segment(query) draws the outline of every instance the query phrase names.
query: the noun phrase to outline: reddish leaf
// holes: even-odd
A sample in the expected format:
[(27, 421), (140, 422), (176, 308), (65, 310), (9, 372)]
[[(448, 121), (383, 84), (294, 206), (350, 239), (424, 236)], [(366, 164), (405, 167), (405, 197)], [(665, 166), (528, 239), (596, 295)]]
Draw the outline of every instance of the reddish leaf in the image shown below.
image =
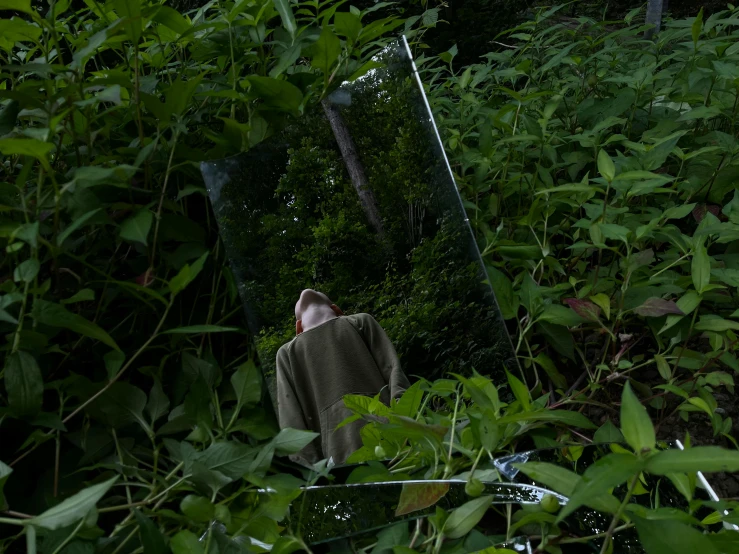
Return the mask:
[(693, 209), (692, 214), (695, 220), (700, 223), (708, 213), (710, 213), (717, 217), (721, 217), (721, 207), (717, 205), (713, 204), (699, 204)]
[(639, 315), (647, 317), (658, 317), (669, 314), (684, 315), (684, 314), (674, 301), (666, 300), (656, 297), (651, 297), (645, 301), (642, 305), (633, 310)]
[(397, 508), (395, 513), (395, 517), (403, 515), (432, 506), (448, 492), (449, 488), (449, 483), (404, 483)]
[(578, 315), (590, 321), (598, 321), (601, 311), (600, 307), (593, 303), (587, 300), (582, 300), (574, 298), (570, 298), (564, 300)]
[(136, 279), (137, 284), (143, 287), (147, 287), (154, 282), (154, 276), (153, 269), (149, 267), (143, 274), (139, 275)]

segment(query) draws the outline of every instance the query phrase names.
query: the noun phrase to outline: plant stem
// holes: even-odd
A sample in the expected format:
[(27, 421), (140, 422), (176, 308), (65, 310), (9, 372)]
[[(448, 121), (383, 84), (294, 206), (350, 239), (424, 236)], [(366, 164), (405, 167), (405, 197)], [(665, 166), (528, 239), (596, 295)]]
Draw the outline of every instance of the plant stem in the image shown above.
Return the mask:
[(627, 493), (613, 518), (609, 527), (605, 535), (604, 541), (601, 549), (600, 554), (605, 554), (608, 550), (608, 546), (616, 529), (619, 520), (628, 503), (639, 480), (639, 474), (637, 473), (632, 479)]

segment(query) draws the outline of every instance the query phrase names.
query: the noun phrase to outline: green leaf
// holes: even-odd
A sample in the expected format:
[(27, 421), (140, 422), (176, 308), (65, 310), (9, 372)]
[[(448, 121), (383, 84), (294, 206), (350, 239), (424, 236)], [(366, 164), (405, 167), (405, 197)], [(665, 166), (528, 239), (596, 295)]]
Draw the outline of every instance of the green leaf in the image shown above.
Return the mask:
[(518, 309), (518, 301), (514, 294), (513, 285), (509, 278), (503, 273), (493, 266), (487, 266), (486, 269), (494, 291), (496, 300), (502, 316), (505, 319), (511, 319), (516, 317)]
[(445, 536), (451, 539), (461, 538), (471, 531), (479, 522), (487, 511), (493, 500), (493, 496), (484, 496), (470, 501), (457, 508), (451, 512), (444, 525), (442, 532)]
[(599, 306), (592, 302), (585, 300), (574, 298), (568, 298), (564, 300), (570, 307), (574, 313), (585, 320), (596, 322), (599, 321), (601, 310)]
[(650, 520), (633, 516), (640, 542), (647, 554), (719, 554), (719, 550), (714, 545), (706, 534), (684, 523), (673, 520)]
[(107, 373), (109, 379), (113, 379), (118, 372), (121, 368), (125, 360), (125, 356), (123, 352), (114, 350), (109, 352), (105, 354), (103, 358)]
[(27, 259), (22, 262), (14, 269), (13, 278), (15, 282), (31, 283), (37, 275), (40, 269), (40, 262), (36, 259)]
[(117, 475), (116, 477), (84, 489), (34, 518), (26, 520), (25, 524), (52, 530), (62, 528), (77, 522), (84, 517), (94, 508), (97, 503), (108, 491), (118, 479)]
[(710, 314), (708, 315), (702, 315), (699, 321), (695, 326), (695, 329), (701, 331), (706, 331), (721, 332), (729, 330), (739, 330), (739, 322), (725, 319), (715, 315)]
[(220, 441), (212, 444), (204, 451), (197, 454), (192, 461), (196, 461), (202, 464), (208, 469), (217, 471), (232, 479), (237, 479), (243, 477), (248, 471), (253, 461), (259, 450), (235, 441)]
[(644, 465), (644, 461), (632, 454), (609, 454), (599, 460), (585, 471), (581, 480), (576, 486), (566, 505), (561, 510), (557, 518), (560, 522), (582, 505), (587, 505), (591, 498), (596, 498), (608, 493), (609, 490), (625, 482), (642, 471)]
[(620, 416), (621, 426), (621, 430), (627, 443), (638, 453), (646, 449), (653, 449), (656, 441), (654, 428), (645, 408), (640, 402), (633, 392), (631, 388), (630, 382), (627, 381), (623, 390)]
[(31, 0), (0, 0), (0, 11), (5, 10), (9, 10), (16, 11), (32, 15), (36, 12), (31, 8)]
[(147, 209), (143, 209), (136, 212), (135, 214), (128, 218), (121, 224), (119, 234), (121, 238), (134, 242), (138, 242), (147, 245), (147, 237), (152, 225), (154, 216), (151, 211)]
[(101, 327), (79, 315), (73, 313), (67, 310), (61, 305), (41, 299), (36, 299), (33, 306), (32, 315), (37, 322), (48, 326), (65, 328), (77, 333), (100, 341), (116, 350), (121, 350), (115, 342)]
[(149, 397), (146, 405), (146, 409), (150, 416), (153, 423), (161, 417), (167, 414), (170, 404), (169, 398), (165, 394), (160, 381), (157, 378), (149, 394)]
[(281, 430), (279, 434), (273, 439), (273, 443), (276, 453), (285, 455), (298, 453), (306, 446), (319, 436), (319, 433), (301, 430), (287, 428)]
[(192, 25), (186, 18), (173, 8), (166, 6), (161, 6), (152, 18), (152, 20), (170, 29), (179, 35), (190, 29)]
[(182, 530), (175, 535), (170, 541), (170, 545), (173, 554), (204, 554), (204, 549), (195, 534), (188, 530)]
[(346, 37), (349, 43), (353, 43), (357, 40), (362, 29), (360, 17), (350, 12), (337, 12), (334, 17), (334, 29), (338, 35)]
[(230, 332), (238, 332), (242, 329), (235, 327), (228, 327), (204, 324), (202, 325), (198, 325), (174, 328), (162, 332), (162, 334), (200, 334), (207, 333)]
[(504, 416), (496, 421), (500, 425), (524, 421), (546, 421), (558, 423), (586, 429), (594, 429), (597, 427), (589, 421), (586, 416), (578, 412), (566, 410), (545, 410), (547, 411), (527, 412)]
[(238, 413), (245, 406), (251, 406), (259, 402), (261, 396), (262, 378), (261, 373), (252, 360), (248, 360), (239, 366), (231, 377), (230, 381), (235, 392), (237, 400), (236, 412)]
[[(542, 484), (561, 494), (570, 497), (579, 483), (582, 481), (582, 477), (571, 471), (553, 464), (542, 462), (528, 462), (513, 465), (538, 484)], [(597, 510), (609, 513), (615, 513), (619, 507), (620, 501), (611, 494), (603, 494), (586, 499), (586, 505)]]
[(616, 175), (616, 169), (614, 164), (612, 160), (604, 148), (599, 151), (597, 162), (598, 168), (599, 173), (609, 182), (613, 181)]
[(8, 403), (12, 411), (22, 417), (33, 416), (42, 409), (44, 384), (40, 370), (34, 357), (29, 353), (22, 351), (17, 351), (7, 356), (5, 361), (4, 380), (7, 393)]
[(141, 3), (139, 0), (114, 0), (115, 10), (120, 18), (126, 19), (123, 26), (129, 39), (132, 43), (137, 44), (141, 36), (142, 30)]
[(297, 26), (291, 7), (290, 0), (273, 0), (275, 6), (281, 18), (283, 26), (288, 32), (293, 40), (294, 42)]
[(697, 446), (683, 450), (673, 449), (661, 451), (648, 458), (646, 470), (651, 473), (662, 475), (673, 473), (687, 473), (699, 471), (706, 472), (739, 472), (739, 451), (729, 450), (716, 446)]
[(660, 375), (664, 380), (669, 381), (672, 377), (672, 371), (664, 356), (659, 354), (655, 354), (654, 358), (658, 371)]
[(292, 112), (297, 112), (303, 100), (303, 95), (300, 89), (288, 81), (269, 77), (249, 76), (245, 82), (249, 83), (251, 92), (261, 99), (266, 107), (283, 111)]
[[(42, 165), (46, 171), (51, 172), (51, 167), (46, 156), (54, 149), (54, 144), (30, 138), (6, 138), (0, 140), (0, 153), (7, 155), (27, 155), (36, 158)], [(0, 0), (1, 2), (8, 0)]]
[(691, 265), (692, 280), (695, 288), (698, 294), (702, 294), (708, 286), (710, 282), (711, 270), (709, 257), (705, 246), (700, 245), (694, 252)]
[(63, 230), (57, 237), (56, 245), (61, 246), (64, 242), (73, 232), (81, 227), (92, 217), (102, 210), (102, 208), (98, 208), (87, 212), (81, 216), (74, 219), (74, 221)]
[(694, 47), (698, 48), (697, 45), (703, 26), (703, 8), (702, 6), (691, 27), (691, 31), (692, 39), (694, 43)]
[(169, 289), (173, 295), (178, 293), (184, 289), (190, 282), (195, 279), (202, 269), (209, 252), (206, 251), (201, 257), (190, 265), (189, 263), (183, 266), (176, 276), (171, 279), (169, 283)]
[(79, 290), (79, 291), (69, 298), (61, 300), (61, 304), (71, 304), (79, 302), (89, 301), (93, 301), (95, 298), (95, 294), (93, 290), (88, 288), (84, 288)]
[(191, 494), (186, 496), (180, 503), (180, 509), (184, 515), (197, 522), (202, 523), (206, 523), (213, 519), (215, 512), (215, 506), (207, 498)]
[(529, 412), (531, 409), (531, 401), (529, 391), (525, 384), (506, 370), (505, 371), (509, 385), (515, 397), (521, 404), (525, 412)]
[(597, 443), (605, 443), (622, 442), (624, 439), (622, 434), (618, 428), (608, 419), (594, 434), (593, 440)]
[(134, 515), (139, 528), (139, 532), (141, 539), (141, 543), (143, 547), (143, 554), (168, 554), (169, 550), (163, 535), (151, 519), (143, 514), (139, 509), (134, 509)]
[(403, 484), (395, 515), (397, 517), (435, 505), (449, 491), (450, 483), (443, 482), (441, 483), (405, 483)]
[(328, 25), (325, 25), (318, 40), (307, 49), (306, 53), (311, 59), (311, 66), (320, 69), (324, 74), (326, 82), (330, 76), (331, 68), (338, 59), (341, 52), (341, 43)]
[(587, 320), (571, 309), (558, 304), (552, 304), (546, 306), (537, 321), (543, 321), (567, 327), (573, 327), (586, 322)]
[(0, 510), (6, 510), (8, 506), (7, 502), (4, 495), (4, 486), (10, 475), (14, 471), (11, 467), (0, 461)]

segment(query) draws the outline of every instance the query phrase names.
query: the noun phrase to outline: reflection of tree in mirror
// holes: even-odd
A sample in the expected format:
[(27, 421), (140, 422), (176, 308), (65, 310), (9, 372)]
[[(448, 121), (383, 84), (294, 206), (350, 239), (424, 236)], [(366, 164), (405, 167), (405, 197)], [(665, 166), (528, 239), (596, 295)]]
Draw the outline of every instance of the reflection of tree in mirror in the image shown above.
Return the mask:
[[(316, 109), (272, 140), (233, 160), (238, 166), (213, 200), (221, 229), (249, 308), (265, 375), (272, 375), (277, 349), (295, 336), (294, 305), (303, 288), (322, 290), (347, 313), (368, 312), (379, 321), (396, 347), (406, 374), (433, 379), (448, 371), (492, 373), (512, 357), (510, 343), (489, 289), (481, 284), (485, 280), (464, 215), (407, 60), (393, 49), (384, 53), (383, 66), (333, 94), (326, 110)], [(378, 225), (359, 198), (358, 189), (369, 190), (382, 220)], [(344, 134), (332, 132), (325, 111), (338, 120)], [(336, 142), (350, 138), (353, 160)]]

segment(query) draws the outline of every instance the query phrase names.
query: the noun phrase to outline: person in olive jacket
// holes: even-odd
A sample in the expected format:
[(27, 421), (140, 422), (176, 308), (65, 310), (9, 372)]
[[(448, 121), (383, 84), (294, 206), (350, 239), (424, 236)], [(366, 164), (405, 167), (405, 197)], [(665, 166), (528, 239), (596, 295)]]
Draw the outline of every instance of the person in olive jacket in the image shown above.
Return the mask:
[(276, 379), (280, 427), (315, 431), (321, 434), (293, 458), (311, 463), (328, 458), (336, 464), (342, 464), (350, 454), (362, 446), (359, 431), (364, 422), (360, 420), (336, 429), (337, 425), (353, 413), (343, 405), (343, 395), (354, 394), (373, 396), (379, 394), (384, 404), (389, 404), (391, 398), (398, 398), (409, 386), (409, 382), (402, 370), (395, 349), (383, 329), (371, 315), (363, 313), (347, 316), (323, 293), (306, 288), (295, 305), (296, 337), (279, 349), (276, 358)]

